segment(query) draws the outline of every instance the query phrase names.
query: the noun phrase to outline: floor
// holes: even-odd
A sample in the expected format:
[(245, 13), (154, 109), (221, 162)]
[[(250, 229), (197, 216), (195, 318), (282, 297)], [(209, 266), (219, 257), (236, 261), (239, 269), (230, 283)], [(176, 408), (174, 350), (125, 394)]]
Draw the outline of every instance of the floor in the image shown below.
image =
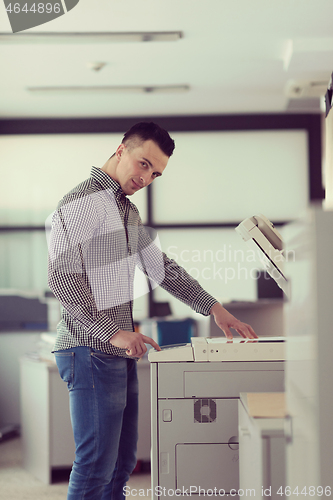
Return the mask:
[[(68, 471), (59, 471), (55, 474), (51, 485), (45, 485), (22, 468), (22, 452), (21, 441), (18, 436), (17, 438), (7, 440), (0, 443), (0, 498), (4, 500), (66, 500), (68, 477)], [(150, 473), (133, 473), (127, 485), (128, 499), (133, 500), (139, 498), (151, 498), (150, 489)]]

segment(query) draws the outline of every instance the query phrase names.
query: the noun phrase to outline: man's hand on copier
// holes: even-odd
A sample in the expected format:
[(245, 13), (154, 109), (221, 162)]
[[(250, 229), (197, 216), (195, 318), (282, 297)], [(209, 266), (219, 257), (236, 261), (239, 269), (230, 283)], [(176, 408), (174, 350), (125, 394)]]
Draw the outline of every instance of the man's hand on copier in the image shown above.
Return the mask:
[(214, 316), (215, 321), (217, 325), (224, 333), (227, 338), (231, 340), (234, 338), (229, 328), (236, 330), (238, 334), (245, 338), (254, 339), (258, 338), (251, 326), (238, 320), (224, 308), (223, 308), (221, 304), (217, 303), (210, 309), (210, 314)]
[(138, 332), (133, 332), (121, 330), (114, 334), (109, 341), (114, 346), (122, 349), (126, 349), (126, 354), (132, 357), (141, 358), (147, 351), (146, 343), (152, 345), (156, 350), (160, 351), (161, 349), (157, 343), (153, 339), (142, 334)]

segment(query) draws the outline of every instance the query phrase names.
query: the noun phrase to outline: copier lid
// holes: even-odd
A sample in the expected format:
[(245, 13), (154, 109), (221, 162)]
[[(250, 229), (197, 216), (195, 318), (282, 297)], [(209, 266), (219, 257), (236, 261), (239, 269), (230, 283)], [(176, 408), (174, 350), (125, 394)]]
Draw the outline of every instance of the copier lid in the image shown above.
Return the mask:
[(264, 215), (260, 214), (246, 219), (239, 224), (235, 229), (241, 236), (246, 241), (250, 242), (250, 244), (255, 245), (256, 253), (260, 255), (260, 259), (267, 271), (287, 296), (289, 295), (289, 285), (283, 271), (283, 266), (285, 261), (285, 257), (283, 247), (283, 241), (281, 235), (270, 221)]

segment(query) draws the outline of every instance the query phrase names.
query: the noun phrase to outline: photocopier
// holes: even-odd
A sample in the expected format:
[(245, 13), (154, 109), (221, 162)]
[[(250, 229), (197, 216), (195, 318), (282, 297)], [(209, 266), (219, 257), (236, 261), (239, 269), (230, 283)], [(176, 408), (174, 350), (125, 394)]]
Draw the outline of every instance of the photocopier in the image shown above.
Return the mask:
[[(166, 347), (159, 351), (150, 350), (148, 357), (151, 364), (151, 404), (152, 446), (151, 458), (152, 476), (152, 496), (154, 500), (160, 497), (176, 496), (195, 499), (207, 496), (232, 496), (236, 498), (239, 484), (238, 443), (238, 401), (240, 392), (284, 392), (285, 339), (281, 337), (262, 337), (250, 340), (237, 337), (230, 341), (225, 337), (207, 338), (194, 336), (188, 344)], [(245, 240), (253, 242), (261, 251), (267, 263), (267, 270), (286, 293), (289, 284), (283, 274), (283, 249), (280, 236), (270, 222), (263, 216), (256, 216), (242, 222), (237, 229)]]

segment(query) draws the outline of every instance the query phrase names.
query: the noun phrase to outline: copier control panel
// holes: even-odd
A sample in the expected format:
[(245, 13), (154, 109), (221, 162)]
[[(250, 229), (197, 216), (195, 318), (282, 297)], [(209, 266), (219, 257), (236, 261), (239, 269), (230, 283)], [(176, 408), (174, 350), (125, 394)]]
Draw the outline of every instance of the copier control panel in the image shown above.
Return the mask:
[(235, 338), (229, 341), (226, 337), (214, 337), (210, 338), (200, 337), (193, 337), (190, 343), (178, 346), (163, 347), (161, 351), (150, 350), (148, 357), (149, 361), (154, 362), (194, 361), (199, 362), (244, 361), (285, 360), (285, 337), (263, 337), (256, 339)]

